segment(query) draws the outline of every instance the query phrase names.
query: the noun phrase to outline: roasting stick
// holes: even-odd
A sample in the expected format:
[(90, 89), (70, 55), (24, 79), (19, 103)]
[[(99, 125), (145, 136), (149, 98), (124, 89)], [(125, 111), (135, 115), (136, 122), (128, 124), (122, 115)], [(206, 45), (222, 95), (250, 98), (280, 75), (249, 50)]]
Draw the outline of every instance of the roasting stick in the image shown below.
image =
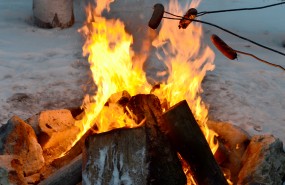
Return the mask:
[(280, 65), (279, 65), (272, 63), (269, 62), (259, 58), (259, 57), (256, 56), (250, 53), (245, 52), (241, 51), (235, 50), (236, 52), (242, 54), (250, 56), (258, 60), (259, 61), (272, 66), (277, 67), (285, 71), (285, 68)]
[(232, 12), (237, 11), (245, 11), (254, 10), (263, 9), (275, 6), (279, 6), (280, 5), (285, 4), (285, 2), (280, 2), (282, 3), (277, 3), (264, 6), (259, 7), (247, 8), (230, 9), (224, 10), (208, 11), (203, 11), (198, 13), (197, 16), (197, 17), (202, 16), (207, 14), (218, 13)]
[[(239, 38), (247, 41), (253, 44), (263, 48), (279, 54), (285, 56), (285, 53), (279, 51), (261, 44), (232, 32), (215, 24), (208, 22), (194, 19), (200, 14), (196, 11), (193, 10), (194, 8), (189, 9), (185, 15), (183, 16), (179, 16), (166, 11), (164, 11), (164, 6), (161, 4), (155, 4), (154, 7), (154, 11), (148, 25), (149, 25), (149, 27), (153, 29), (157, 29), (162, 19), (162, 18), (174, 20), (179, 20), (179, 28), (181, 28), (186, 29), (188, 25), (192, 22), (197, 22), (212, 26), (226, 32)], [(273, 5), (269, 5), (264, 7), (258, 7), (258, 9), (271, 7), (283, 4), (285, 4), (285, 2), (281, 3), (278, 3)], [(165, 13), (170, 15), (174, 17), (164, 17), (163, 14)], [(224, 12), (227, 10), (221, 10)], [(214, 12), (217, 13), (221, 13), (219, 12)], [(237, 10), (238, 9), (234, 10), (237, 11)]]
[[(217, 28), (230, 34), (235, 36), (239, 38), (247, 41), (253, 44), (263, 48), (279, 54), (285, 56), (285, 53), (279, 51), (266, 46), (258, 43), (245, 37), (239, 35), (230, 31), (215, 24), (214, 24), (204, 21), (193, 19), (187, 19), (189, 20), (195, 22), (197, 22), (209, 25)], [(163, 17), (163, 18), (175, 20), (181, 20), (181, 18), (180, 19), (178, 18)], [(182, 16), (182, 19), (186, 19), (187, 18), (183, 18)]]
[(237, 53), (238, 53), (253, 57), (254, 58), (261, 62), (272, 66), (277, 67), (285, 71), (285, 68), (281, 66), (264, 60), (250, 53), (245, 52), (237, 50), (235, 50), (226, 44), (221, 38), (214, 34), (211, 37), (211, 41), (222, 54), (231, 60), (233, 60), (237, 58)]

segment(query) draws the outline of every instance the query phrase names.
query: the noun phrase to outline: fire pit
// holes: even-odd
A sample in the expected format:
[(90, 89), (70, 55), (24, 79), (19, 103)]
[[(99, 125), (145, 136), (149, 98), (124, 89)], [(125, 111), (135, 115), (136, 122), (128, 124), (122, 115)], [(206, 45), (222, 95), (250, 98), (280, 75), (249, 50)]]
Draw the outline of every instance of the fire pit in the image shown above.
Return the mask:
[[(25, 121), (15, 116), (9, 120), (7, 124), (0, 129), (1, 143), (1, 167), (3, 171), (3, 184), (76, 184), (81, 182), (85, 184), (166, 184), (227, 184), (270, 183), (274, 180), (274, 185), (284, 181), (284, 169), (285, 155), (280, 141), (271, 136), (254, 136), (252, 139), (239, 129), (224, 123), (208, 123), (208, 109), (201, 96), (202, 91), (201, 84), (208, 70), (214, 70), (214, 53), (208, 46), (202, 43), (202, 26), (195, 24), (190, 24), (187, 30), (180, 30), (173, 26), (171, 22), (164, 22), (159, 33), (148, 29), (148, 38), (143, 42), (142, 53), (136, 53), (131, 49), (133, 37), (125, 31), (125, 26), (122, 21), (114, 19), (108, 19), (102, 16), (103, 10), (110, 5), (106, 2), (98, 1), (95, 9), (90, 5), (86, 8), (87, 18), (86, 24), (79, 30), (86, 38), (83, 48), (83, 55), (88, 57), (93, 80), (97, 87), (95, 95), (87, 95), (81, 108), (43, 111)], [(150, 75), (143, 70), (144, 62), (151, 66), (153, 60), (163, 63), (164, 69)], [(178, 1), (171, 1), (168, 9), (177, 14), (183, 14), (182, 8), (177, 8)], [(153, 53), (154, 47), (158, 48), (157, 53)], [(237, 134), (235, 138), (231, 138), (233, 134)]]

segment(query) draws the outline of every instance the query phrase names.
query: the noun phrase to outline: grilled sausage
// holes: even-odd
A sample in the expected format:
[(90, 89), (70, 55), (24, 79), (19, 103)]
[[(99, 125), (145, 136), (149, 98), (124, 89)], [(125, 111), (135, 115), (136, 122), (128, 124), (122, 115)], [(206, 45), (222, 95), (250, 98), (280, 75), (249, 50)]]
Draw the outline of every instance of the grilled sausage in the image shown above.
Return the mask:
[(186, 13), (181, 20), (180, 19), (179, 26), (177, 27), (184, 29), (185, 29), (189, 26), (188, 25), (193, 21), (188, 19), (195, 19), (197, 15), (198, 12), (197, 11), (195, 8), (190, 8)]
[(161, 4), (155, 4), (154, 7), (154, 11), (150, 20), (149, 21), (148, 26), (153, 29), (156, 29), (159, 25), (163, 17), (164, 11), (164, 6)]
[(219, 51), (225, 56), (231, 60), (233, 60), (237, 58), (237, 54), (236, 51), (226, 44), (222, 39), (217, 36), (218, 35), (213, 34), (211, 37), (211, 40), (212, 42)]

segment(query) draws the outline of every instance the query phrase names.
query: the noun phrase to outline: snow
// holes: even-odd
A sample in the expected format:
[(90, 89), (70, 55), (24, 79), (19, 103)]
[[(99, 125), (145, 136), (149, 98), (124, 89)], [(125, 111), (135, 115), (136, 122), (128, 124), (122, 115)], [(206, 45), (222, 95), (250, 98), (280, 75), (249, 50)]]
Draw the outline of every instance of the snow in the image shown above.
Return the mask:
[[(105, 147), (101, 149), (100, 148), (99, 155), (99, 159), (94, 161), (93, 164), (90, 159), (87, 159), (88, 163), (87, 161), (86, 167), (87, 166), (91, 165), (93, 169), (98, 169), (98, 176), (97, 174), (98, 179), (94, 179), (96, 183), (96, 185), (102, 185), (102, 175), (103, 175), (106, 163), (106, 160), (108, 156), (108, 151), (110, 147), (108, 146)], [(89, 177), (92, 177), (92, 173), (91, 175), (89, 171), (87, 172), (83, 172), (82, 175), (83, 180), (84, 184), (91, 185), (92, 185), (91, 178)]]
[[(9, 118), (16, 114), (22, 118), (26, 119), (42, 110), (80, 106), (84, 96), (90, 86), (89, 67), (87, 60), (82, 55), (83, 37), (76, 31), (82, 26), (84, 19), (83, 2), (78, 0), (74, 1), (75, 13), (75, 24), (69, 29), (44, 29), (38, 28), (32, 24), (32, 0), (18, 0), (14, 1), (0, 0), (0, 102), (1, 109), (0, 124), (5, 124)], [(266, 50), (209, 26), (204, 26), (205, 35), (204, 39), (216, 53), (215, 63), (216, 67), (214, 71), (208, 72), (203, 84), (204, 91), (203, 96), (204, 100), (209, 106), (209, 115), (210, 119), (230, 122), (241, 127), (251, 134), (272, 134), (285, 142), (285, 72), (278, 68), (271, 67), (247, 56), (239, 55), (238, 60), (230, 61), (219, 53), (210, 42), (210, 34), (217, 34), (232, 47), (238, 50), (249, 52), (261, 58), (277, 64), (285, 66), (284, 56)], [(285, 16), (284, 5), (261, 10), (205, 15), (200, 19), (217, 24), (243, 36), (280, 51), (285, 52), (281, 42), (285, 41), (285, 24), (280, 20)], [(151, 7), (159, 1), (167, 5), (166, 0), (155, 1), (157, 2), (137, 0), (130, 1), (124, 0), (118, 0), (111, 7), (115, 8), (113, 16), (120, 16), (129, 25), (135, 25), (129, 29), (134, 31), (134, 37), (144, 34), (144, 30), (152, 11)], [(281, 2), (280, 0), (221, 0), (217, 1), (209, 0), (203, 0), (197, 11), (260, 6)], [(132, 19), (134, 13), (138, 14), (137, 19)]]

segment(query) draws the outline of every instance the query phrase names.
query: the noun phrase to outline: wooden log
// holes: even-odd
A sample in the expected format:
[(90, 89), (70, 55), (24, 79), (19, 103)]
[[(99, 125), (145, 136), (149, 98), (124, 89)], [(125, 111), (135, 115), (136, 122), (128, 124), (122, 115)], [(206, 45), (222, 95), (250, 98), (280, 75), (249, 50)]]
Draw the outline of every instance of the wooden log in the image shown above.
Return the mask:
[(99, 184), (134, 184), (139, 185), (152, 184), (175, 185), (186, 185), (186, 179), (179, 160), (175, 152), (171, 147), (167, 139), (158, 128), (158, 123), (162, 112), (158, 98), (153, 95), (137, 95), (131, 98), (127, 106), (137, 118), (138, 123), (145, 119), (145, 124), (141, 127), (133, 129), (120, 129), (105, 133), (95, 135), (91, 135), (87, 138), (83, 152), (83, 185), (98, 183)]
[(74, 159), (67, 165), (61, 168), (55, 172), (46, 179), (38, 184), (41, 185), (75, 185), (82, 181), (82, 154), (81, 154)]
[(158, 184), (171, 185), (186, 184), (186, 177), (184, 173), (179, 159), (176, 151), (172, 147), (165, 135), (160, 131), (159, 127), (159, 123), (161, 120), (162, 112), (161, 103), (158, 98), (154, 95), (150, 94), (151, 95), (138, 94), (140, 95), (133, 96), (127, 106), (137, 117), (139, 124), (143, 119), (147, 119), (145, 124), (146, 128), (147, 143), (148, 159), (150, 174), (148, 184)]
[(83, 170), (82, 175), (83, 185), (94, 184), (132, 184), (141, 185), (146, 184), (147, 180), (146, 177), (148, 173), (145, 153), (146, 149), (145, 147), (146, 141), (144, 132), (145, 128), (141, 127), (142, 128), (130, 129), (120, 129), (100, 134), (95, 135), (91, 135), (86, 139), (85, 149), (83, 153)]
[(66, 28), (72, 26), (74, 23), (73, 2), (72, 0), (33, 0), (33, 5), (34, 23), (38, 26), (42, 28), (56, 28), (54, 27)]
[(184, 100), (172, 107), (166, 112), (163, 115), (163, 120), (160, 125), (161, 129), (167, 136), (172, 144), (180, 154), (183, 158), (189, 165), (193, 174), (193, 177), (198, 185), (224, 185), (228, 184), (220, 168), (215, 160), (210, 148), (186, 101)]

